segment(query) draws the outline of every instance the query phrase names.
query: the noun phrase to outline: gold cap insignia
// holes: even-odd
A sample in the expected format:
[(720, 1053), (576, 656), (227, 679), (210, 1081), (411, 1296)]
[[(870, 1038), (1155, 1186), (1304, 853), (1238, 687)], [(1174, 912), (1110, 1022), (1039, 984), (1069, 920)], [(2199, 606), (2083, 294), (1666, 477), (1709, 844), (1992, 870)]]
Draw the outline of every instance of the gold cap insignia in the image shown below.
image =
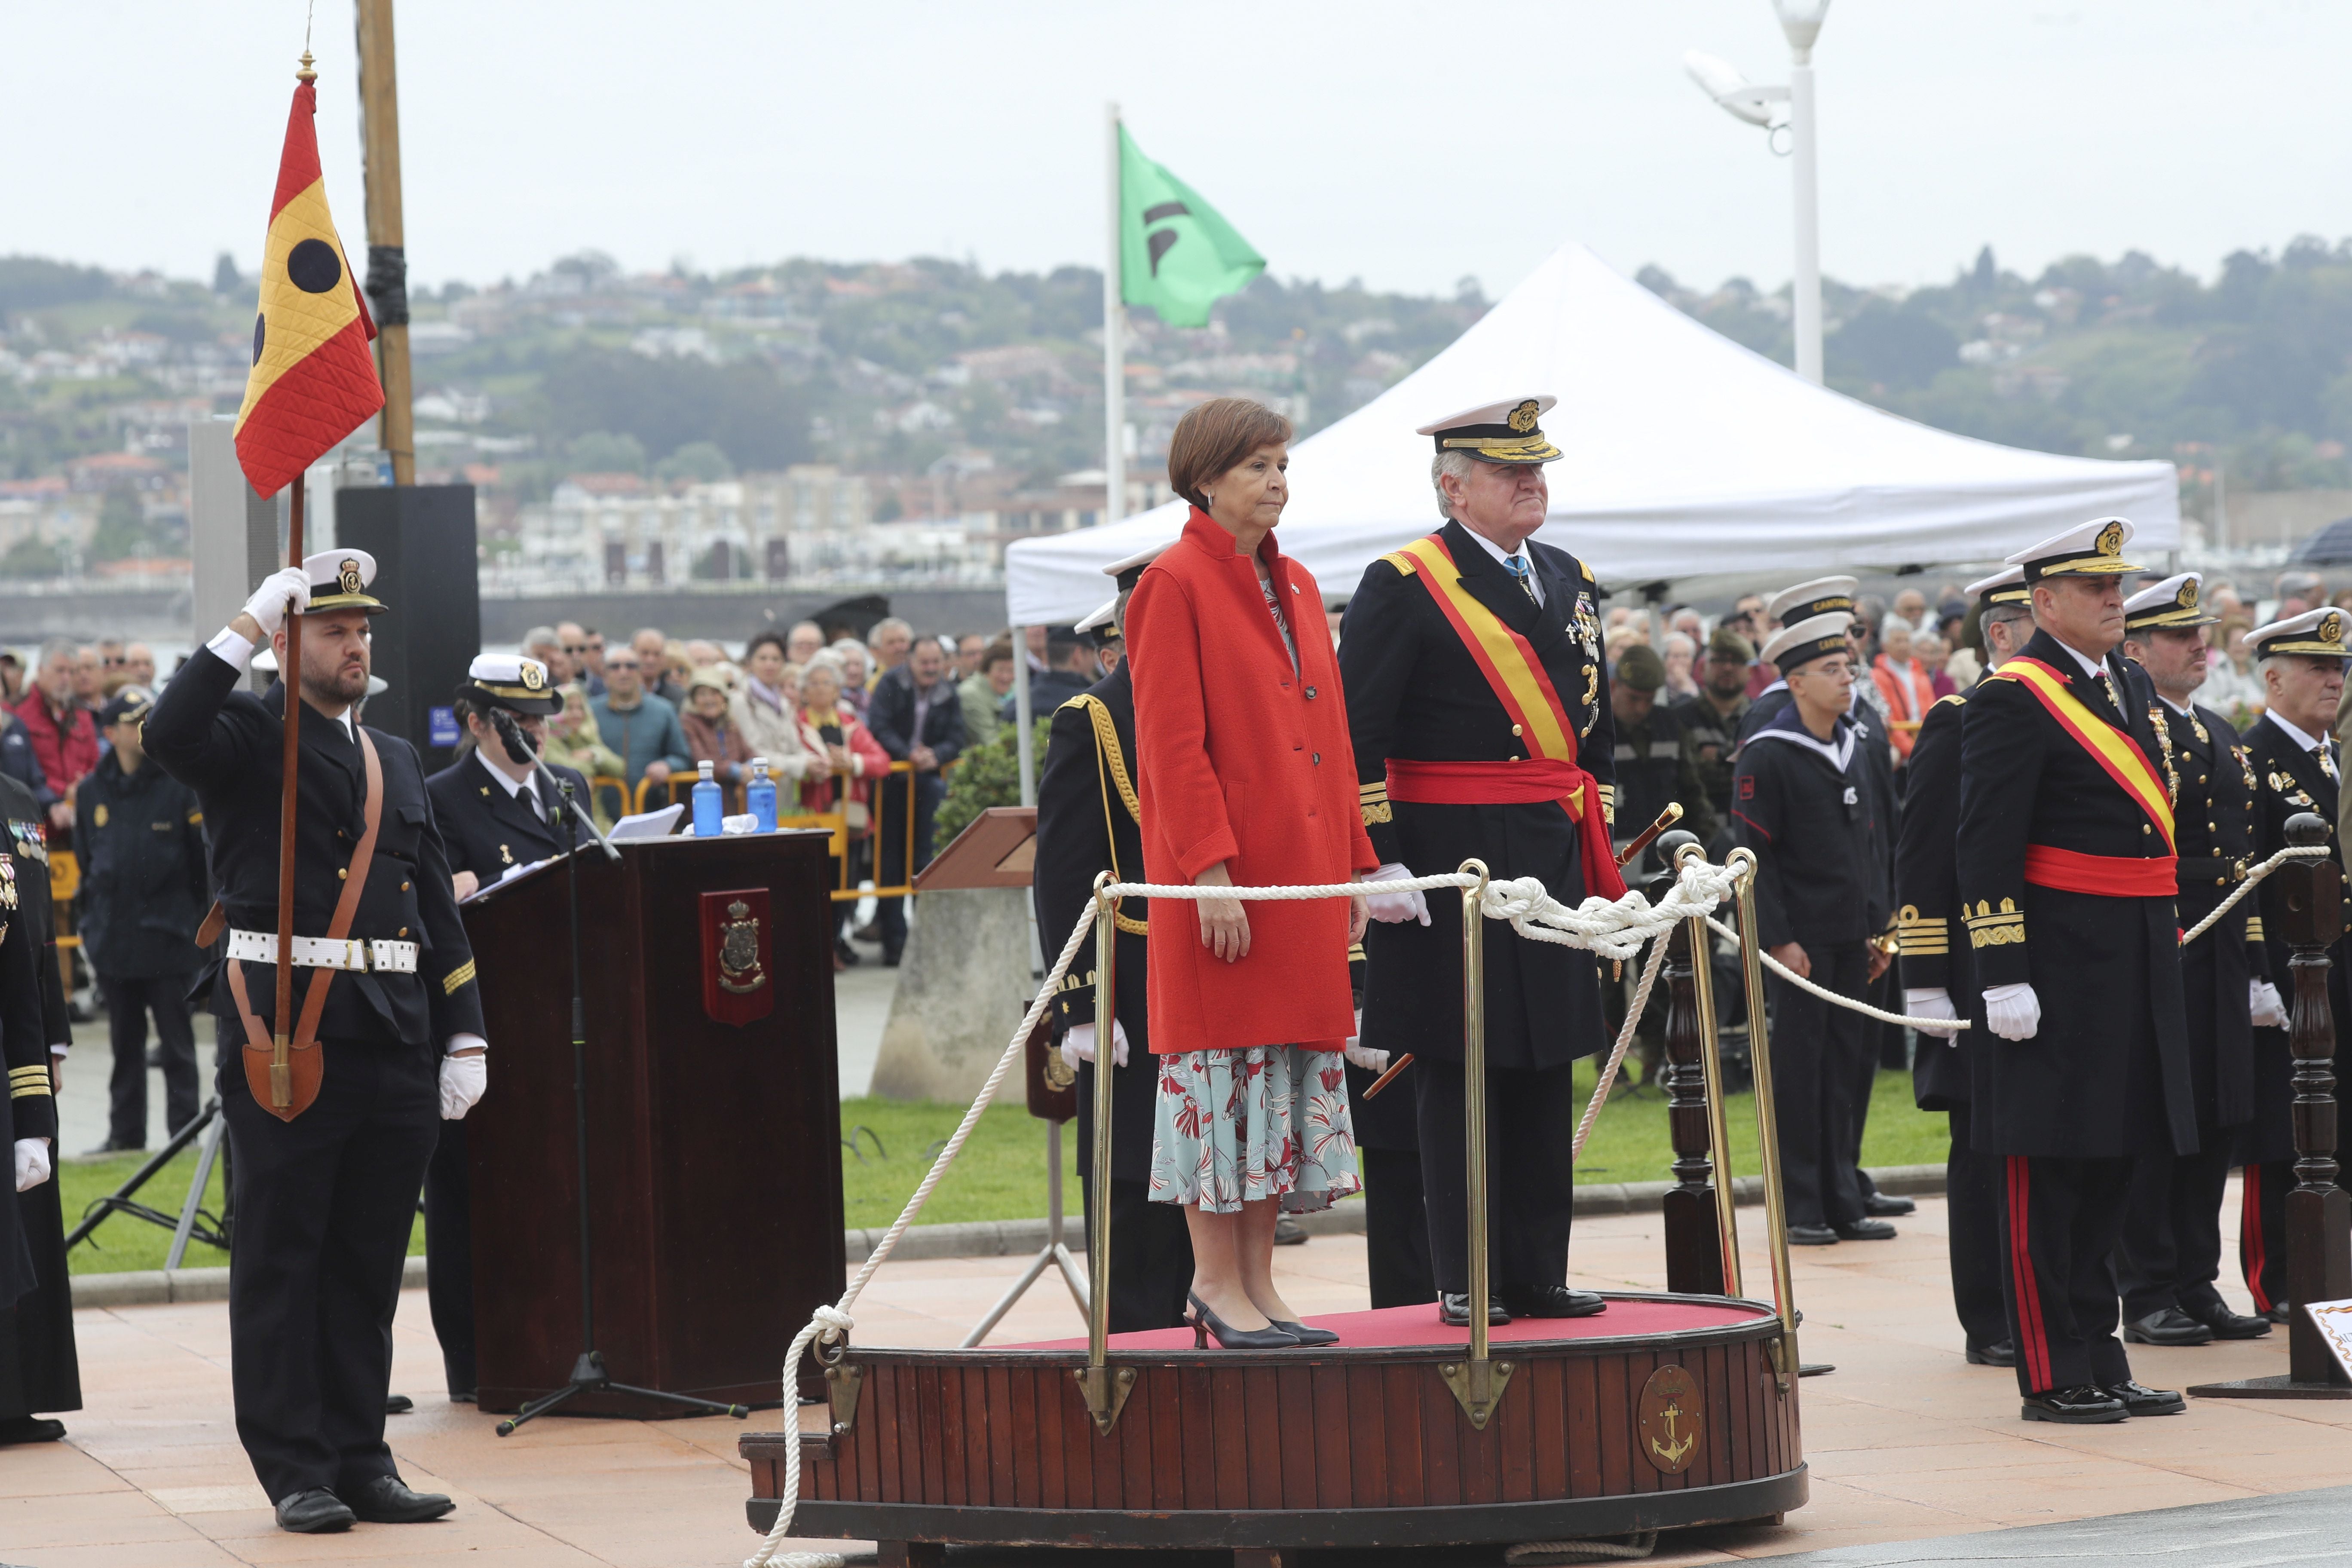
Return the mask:
[(341, 590), (346, 594), (359, 594), (363, 585), (360, 570), (356, 561), (347, 558), (341, 562), (338, 580)]
[(525, 688), (536, 691), (544, 687), (545, 676), (541, 666), (535, 661), (524, 660), (520, 667), (520, 679)]
[(2191, 576), (2182, 584), (2176, 596), (2176, 602), (2179, 607), (2185, 610), (2193, 610), (2198, 606), (2200, 595), (2199, 580)]
[(2332, 611), (2321, 618), (2316, 629), (2316, 634), (2320, 640), (2330, 645), (2340, 645), (2342, 640), (2342, 617), (2339, 612)]
[(2096, 539), (2095, 547), (2098, 554), (2108, 557), (2119, 555), (2123, 542), (2123, 531), (2120, 522), (2111, 521), (2101, 531)]
[(1507, 422), (1513, 432), (1525, 434), (1535, 429), (1540, 411), (1538, 402), (1533, 399), (1523, 400), (1512, 412)]

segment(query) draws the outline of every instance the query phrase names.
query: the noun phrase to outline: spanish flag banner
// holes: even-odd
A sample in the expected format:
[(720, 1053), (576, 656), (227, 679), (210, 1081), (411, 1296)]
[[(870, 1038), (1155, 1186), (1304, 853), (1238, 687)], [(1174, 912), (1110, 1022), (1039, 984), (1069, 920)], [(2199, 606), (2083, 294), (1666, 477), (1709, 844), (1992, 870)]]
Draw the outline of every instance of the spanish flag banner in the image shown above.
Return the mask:
[(240, 462), (250, 483), (262, 495), (274, 495), (383, 407), (385, 399), (369, 346), (376, 332), (337, 236), (328, 207), (315, 136), (316, 93), (307, 66), (293, 99), (266, 243), (248, 384), (233, 435)]

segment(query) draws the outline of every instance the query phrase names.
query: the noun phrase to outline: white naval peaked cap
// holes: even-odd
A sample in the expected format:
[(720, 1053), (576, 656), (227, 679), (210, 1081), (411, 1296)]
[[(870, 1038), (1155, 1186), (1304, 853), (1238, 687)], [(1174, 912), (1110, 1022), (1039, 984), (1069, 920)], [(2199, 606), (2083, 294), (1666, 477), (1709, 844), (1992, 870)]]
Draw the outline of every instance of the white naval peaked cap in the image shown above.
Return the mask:
[(2282, 655), (2300, 655), (2323, 658), (2345, 658), (2346, 611), (2329, 605), (2256, 627), (2246, 635), (2247, 643), (2258, 659)]
[(1118, 601), (1115, 595), (1111, 599), (1107, 601), (1075, 624), (1074, 630), (1083, 633), (1112, 623)]
[(1557, 405), (1557, 398), (1547, 394), (1509, 398), (1469, 408), (1417, 428), (1416, 434), (1433, 438), (1437, 453), (1459, 449), (1485, 461), (1515, 465), (1540, 464), (1555, 460), (1562, 455), (1539, 428), (1539, 417)]
[(320, 614), (357, 608), (373, 616), (389, 608), (368, 592), (378, 569), (373, 554), (359, 549), (337, 549), (309, 554), (302, 564), (310, 584), (311, 598), (305, 613)]
[(1771, 619), (1791, 623), (1834, 612), (1852, 612), (1858, 579), (1849, 575), (1833, 575), (1812, 580), (1784, 589), (1771, 598), (1767, 605), (1767, 614)]
[[(1151, 545), (1101, 568), (1104, 574), (1113, 577), (1122, 592), (1133, 586), (1144, 569), (1173, 544), (1173, 539)], [(1090, 618), (1077, 624), (1076, 630), (1087, 630), (1090, 625), (1100, 624)]]
[(1850, 652), (1846, 633), (1853, 616), (1843, 610), (1814, 615), (1780, 629), (1766, 646), (1762, 657), (1786, 673), (1812, 659), (1834, 654)]
[(2021, 566), (2028, 584), (2048, 577), (2077, 575), (2097, 576), (2113, 575), (2140, 570), (2136, 564), (2125, 559), (2121, 552), (2135, 533), (2134, 524), (2122, 517), (2105, 517), (2079, 524), (2005, 558), (2009, 563)]
[(516, 712), (546, 716), (561, 710), (563, 700), (552, 682), (548, 666), (536, 658), (514, 654), (479, 654), (470, 663), (467, 680), (459, 689), (459, 695), (487, 706), (503, 707)]
[(2000, 603), (2027, 603), (2030, 599), (2030, 589), (2025, 585), (2023, 567), (2011, 565), (1966, 586), (1962, 592), (1969, 597), (1979, 599), (1983, 605)]
[(2201, 573), (2192, 571), (2176, 574), (2129, 596), (2124, 605), (2127, 632), (2158, 627), (2189, 628), (2217, 624), (2221, 617), (2203, 610), (2200, 604)]

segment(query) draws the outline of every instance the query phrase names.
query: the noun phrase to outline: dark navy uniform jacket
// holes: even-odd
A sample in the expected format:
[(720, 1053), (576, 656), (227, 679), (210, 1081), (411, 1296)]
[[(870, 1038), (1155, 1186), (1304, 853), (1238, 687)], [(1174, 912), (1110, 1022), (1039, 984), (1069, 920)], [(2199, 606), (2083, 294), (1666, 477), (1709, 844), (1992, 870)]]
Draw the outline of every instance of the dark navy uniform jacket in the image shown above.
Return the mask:
[[(1957, 847), (1964, 705), (1968, 698), (1955, 695), (1931, 705), (1915, 739), (1895, 858), (1895, 891), (1902, 983), (1906, 989), (1946, 989), (1959, 1016), (1968, 1016), (1978, 989), (1958, 908)], [(1923, 1111), (1948, 1111), (1969, 1101), (1974, 1030), (1961, 1030), (1950, 1042), (1921, 1035), (1913, 1061), (1915, 1101)]]
[[(2175, 896), (2116, 897), (2028, 884), (2023, 867), (2028, 845), (2123, 859), (2163, 857), (2166, 847), (2143, 810), (2005, 666), (1979, 683), (1965, 705), (1958, 844), (1958, 890), (1979, 987), (2031, 983), (2042, 1011), (2036, 1037), (2010, 1042), (1985, 1030), (1980, 994), (1956, 1000), (1976, 1022), (1972, 1135), (1982, 1153), (2093, 1159), (2194, 1152), (2200, 1146), (2185, 1027)], [(2038, 631), (2016, 657), (2046, 664), (2097, 721), (2129, 737), (2153, 769), (2161, 752), (2147, 712), (2156, 695), (2143, 670), (2113, 654), (2105, 663), (2113, 696), (2047, 631)]]
[[(295, 978), (296, 1006), (319, 977), (334, 973), (319, 1030), (320, 1038), (441, 1047), (456, 1033), (483, 1034), (482, 1014), (472, 954), (452, 892), (449, 868), (416, 752), (405, 740), (369, 728), (381, 763), (383, 800), (373, 866), (349, 935), (355, 940), (412, 940), (422, 946), (418, 973), (304, 972)], [(198, 649), (157, 699), (142, 731), (150, 757), (195, 791), (205, 818), (212, 882), (233, 930), (276, 931), (285, 685), (278, 682), (260, 697), (236, 689), (240, 672), (208, 649)], [(363, 826), (364, 773), (361, 750), (341, 723), (307, 710), (299, 726), (294, 934), (324, 936)], [(229, 1039), (245, 1038), (236, 1005), (216, 958), (199, 976), (195, 995), (206, 994)], [(275, 1016), (275, 968), (249, 963), (244, 971), (247, 997), (266, 1029)]]
[(36, 966), (40, 972), (44, 1037), (51, 1047), (72, 1044), (69, 1013), (55, 942), (55, 925), (49, 880), (46, 812), (32, 789), (0, 771), (0, 822), (5, 822), (8, 840), (0, 850), (12, 855), (21, 873), (17, 879), (20, 905), (32, 929), (36, 945)]
[(1757, 910), (1759, 940), (1768, 949), (1791, 942), (1826, 946), (1860, 943), (1885, 926), (1881, 870), (1887, 854), (1863, 750), (1868, 744), (1842, 715), (1833, 739), (1826, 743), (1811, 735), (1792, 702), (1756, 732), (1739, 752), (1733, 787), (1732, 826), (1735, 841), (1758, 855)]
[[(485, 887), (499, 880), (509, 869), (565, 853), (565, 828), (560, 818), (551, 826), (544, 795), (511, 795), (477, 752), (470, 752), (449, 767), (425, 781), (451, 872), (471, 870)], [(575, 770), (550, 763), (551, 771), (573, 785), (574, 797), (584, 808), (591, 803), (587, 780)], [(534, 774), (528, 789), (554, 794), (544, 779)], [(587, 828), (573, 826), (578, 844), (593, 841)]]
[(193, 974), (205, 960), (194, 940), (210, 902), (202, 812), (194, 793), (152, 761), (126, 775), (117, 753), (110, 750), (77, 785), (74, 846), (83, 868), (80, 931), (91, 963), (102, 977), (127, 979)]
[[(46, 1037), (37, 966), (41, 952), (34, 922), (26, 916), (22, 885), (47, 875), (47, 868), (0, 854), (0, 879), (9, 885), (0, 894), (0, 1060), (5, 1061), (7, 1090), (0, 1121), (0, 1148), (12, 1148), (17, 1139), (50, 1139), (53, 1168), (56, 1161), (58, 1127), (51, 1080), (51, 1040)], [(20, 1205), (11, 1192), (0, 1205), (0, 1311), (5, 1311), (39, 1283)]]
[[(1507, 762), (1531, 754), (1508, 713), (1426, 585), (1383, 559), (1369, 566), (1348, 609), (1339, 652), (1367, 831), (1382, 863), (1402, 863), (1415, 875), (1451, 872), (1475, 857), (1497, 878), (1538, 877), (1552, 896), (1573, 907), (1587, 895), (1579, 826), (1558, 802), (1501, 805), (1416, 804), (1388, 799), (1388, 760)], [(1570, 552), (1532, 540), (1524, 547), (1545, 597), (1540, 608), (1461, 523), (1449, 521), (1439, 533), (1469, 594), (1530, 643), (1578, 734), (1579, 763), (1599, 782), (1602, 810), (1613, 814), (1615, 740), (1592, 572)], [(1597, 962), (1590, 952), (1490, 933), (1485, 947), (1486, 1043), (1489, 1064), (1506, 1069), (1558, 1067), (1611, 1044), (1601, 1011)], [(1373, 923), (1367, 932), (1362, 1044), (1454, 1062), (1462, 1058), (1460, 898), (1444, 889), (1426, 896), (1432, 925)]]
[[(2294, 816), (2314, 812), (2327, 824), (2330, 853), (2341, 858), (2337, 834), (2341, 764), (2334, 741), (2326, 742), (2335, 775), (2267, 715), (2249, 726), (2242, 738), (2255, 793), (2253, 858), (2259, 863), (2286, 847), (2285, 824)], [(2293, 1062), (2285, 1029), (2264, 1028), (2255, 1032), (2253, 1055), (2254, 1108), (2252, 1121), (2241, 1135), (2240, 1156), (2248, 1163), (2294, 1159), (2292, 1130)], [(2263, 906), (2255, 941), (2266, 940), (2268, 970), (2292, 1008), (2292, 947), (2283, 939), (2284, 879), (2273, 876), (2252, 897)], [(2352, 942), (2341, 938), (2327, 950), (2331, 960), (2327, 990), (2336, 1030), (2338, 1095), (2345, 1093), (2345, 1070), (2352, 1065), (2352, 988), (2345, 968)], [(2352, 897), (2347, 897), (2347, 928), (2352, 928)]]
[[(1144, 879), (1135, 763), (1133, 688), (1125, 660), (1112, 674), (1052, 711), (1049, 742), (1038, 784), (1034, 896), (1042, 942), (1056, 955), (1081, 914), (1090, 908), (1096, 877), (1108, 870), (1118, 879)], [(1118, 1020), (1129, 1037), (1129, 1066), (1114, 1071), (1112, 1150), (1114, 1180), (1150, 1180), (1157, 1077), (1148, 1041), (1148, 902), (1130, 899), (1118, 906), (1122, 922), (1115, 939)], [(1071, 1026), (1097, 1023), (1097, 947), (1090, 935), (1075, 956), (1049, 1014), (1057, 1040)], [(1092, 1068), (1084, 1068), (1078, 1100), (1081, 1148), (1091, 1148), (1093, 1131)], [(1097, 1028), (1097, 1062), (1110, 1059), (1108, 1030)], [(1097, 714), (1110, 726), (1107, 735), (1097, 724)]]

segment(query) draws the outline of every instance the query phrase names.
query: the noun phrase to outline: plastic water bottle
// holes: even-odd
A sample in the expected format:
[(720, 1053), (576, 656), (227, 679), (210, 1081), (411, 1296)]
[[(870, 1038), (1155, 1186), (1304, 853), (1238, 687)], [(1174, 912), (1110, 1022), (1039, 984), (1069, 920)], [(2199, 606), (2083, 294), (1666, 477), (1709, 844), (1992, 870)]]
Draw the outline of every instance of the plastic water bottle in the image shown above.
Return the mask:
[(747, 790), (747, 807), (755, 819), (755, 831), (763, 833), (777, 831), (777, 795), (775, 786), (770, 776), (767, 760), (763, 756), (751, 759), (752, 777)]
[(718, 837), (722, 835), (723, 801), (721, 788), (714, 779), (712, 761), (705, 760), (698, 763), (699, 778), (692, 791), (693, 834), (698, 837)]

